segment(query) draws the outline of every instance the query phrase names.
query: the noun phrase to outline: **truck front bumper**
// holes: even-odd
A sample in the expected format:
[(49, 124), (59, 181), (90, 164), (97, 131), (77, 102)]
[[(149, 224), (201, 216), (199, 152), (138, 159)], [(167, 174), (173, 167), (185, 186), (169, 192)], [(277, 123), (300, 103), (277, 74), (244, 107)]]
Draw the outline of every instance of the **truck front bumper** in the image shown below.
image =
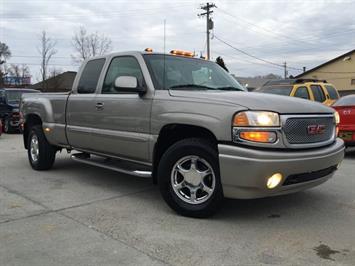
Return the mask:
[[(221, 181), (225, 198), (230, 198), (249, 199), (273, 196), (291, 193), (307, 189), (318, 185), (326, 181), (332, 176), (344, 157), (344, 143), (341, 139), (337, 138), (336, 142), (332, 145), (316, 149), (292, 151), (276, 151), (258, 150), (250, 148), (230, 145), (218, 144)], [(282, 179), (279, 185), (272, 189), (267, 188), (267, 179), (276, 173), (282, 173)]]

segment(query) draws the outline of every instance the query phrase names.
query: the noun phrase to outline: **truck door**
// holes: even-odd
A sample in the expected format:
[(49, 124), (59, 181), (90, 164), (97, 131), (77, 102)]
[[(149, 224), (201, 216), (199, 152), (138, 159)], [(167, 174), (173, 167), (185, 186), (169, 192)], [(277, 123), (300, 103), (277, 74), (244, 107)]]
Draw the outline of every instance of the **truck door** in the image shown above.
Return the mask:
[(109, 65), (102, 85), (101, 92), (96, 95), (95, 102), (98, 107), (95, 111), (94, 117), (96, 126), (92, 133), (93, 136), (91, 144), (94, 150), (106, 154), (136, 160), (148, 162), (149, 158), (148, 149), (149, 151), (150, 116), (152, 99), (146, 95), (140, 95), (136, 92), (124, 92), (114, 87), (115, 79), (120, 76), (132, 76), (137, 78), (138, 82), (138, 86), (146, 86), (141, 68), (137, 59), (133, 56), (119, 56), (112, 59)]
[(106, 59), (96, 59), (88, 62), (81, 73), (79, 81), (76, 90), (74, 87), (73, 93), (69, 96), (68, 100), (66, 117), (67, 119), (67, 127), (66, 131), (67, 133), (68, 143), (72, 146), (79, 149), (89, 150), (92, 145), (92, 141), (91, 136), (92, 128), (96, 126), (96, 122), (93, 114), (96, 112), (95, 93), (100, 75)]

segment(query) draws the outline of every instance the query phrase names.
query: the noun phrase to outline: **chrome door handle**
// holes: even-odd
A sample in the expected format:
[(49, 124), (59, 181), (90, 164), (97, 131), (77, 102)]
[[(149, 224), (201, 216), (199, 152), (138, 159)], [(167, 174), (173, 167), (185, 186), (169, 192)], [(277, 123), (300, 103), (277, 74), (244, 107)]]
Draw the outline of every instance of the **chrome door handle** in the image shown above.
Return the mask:
[(104, 103), (97, 103), (96, 105), (96, 109), (99, 111), (104, 109)]

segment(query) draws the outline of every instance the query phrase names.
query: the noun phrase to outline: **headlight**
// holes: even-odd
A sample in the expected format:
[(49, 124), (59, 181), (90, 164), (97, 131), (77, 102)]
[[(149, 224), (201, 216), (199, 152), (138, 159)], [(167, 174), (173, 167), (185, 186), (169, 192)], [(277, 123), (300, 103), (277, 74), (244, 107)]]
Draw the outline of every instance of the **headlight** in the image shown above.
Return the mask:
[(279, 114), (274, 112), (260, 111), (245, 111), (239, 113), (234, 116), (233, 122), (233, 126), (238, 127), (279, 127), (280, 125), (280, 121)]

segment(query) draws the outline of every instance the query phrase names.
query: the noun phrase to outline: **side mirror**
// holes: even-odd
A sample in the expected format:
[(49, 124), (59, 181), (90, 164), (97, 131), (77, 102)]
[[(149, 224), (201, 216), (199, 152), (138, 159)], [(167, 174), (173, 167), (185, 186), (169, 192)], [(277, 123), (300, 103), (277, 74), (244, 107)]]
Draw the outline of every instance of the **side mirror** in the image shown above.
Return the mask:
[(130, 76), (121, 76), (117, 77), (114, 84), (115, 88), (119, 91), (126, 92), (134, 92), (143, 93), (145, 92), (145, 88), (138, 86), (138, 81), (136, 77)]
[(5, 104), (6, 102), (5, 97), (1, 96), (0, 97), (0, 104)]

